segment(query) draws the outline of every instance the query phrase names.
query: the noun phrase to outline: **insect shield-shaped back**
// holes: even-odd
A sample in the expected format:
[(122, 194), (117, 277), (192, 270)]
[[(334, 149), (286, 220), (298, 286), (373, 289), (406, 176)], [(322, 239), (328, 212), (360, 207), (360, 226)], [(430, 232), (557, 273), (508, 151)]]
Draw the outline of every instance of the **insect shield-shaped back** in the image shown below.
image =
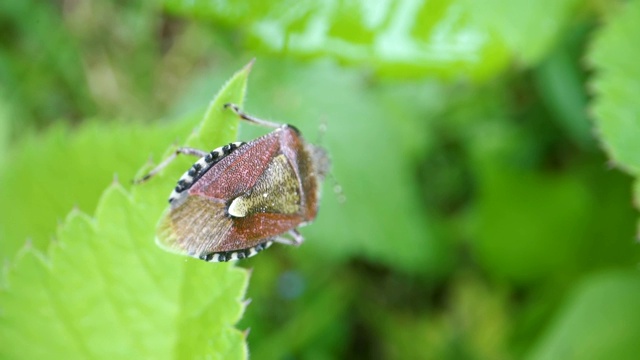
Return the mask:
[[(157, 243), (166, 249), (211, 261), (224, 261), (240, 259), (254, 255), (269, 246), (275, 241), (291, 244), (301, 243), (302, 239), (296, 228), (312, 221), (317, 213), (321, 182), (328, 168), (326, 153), (322, 148), (306, 143), (297, 129), (289, 125), (283, 125), (273, 132), (247, 143), (233, 143), (214, 150), (201, 158), (183, 175), (169, 198), (170, 207), (159, 223)], [(293, 240), (283, 237), (287, 232), (293, 236)]]

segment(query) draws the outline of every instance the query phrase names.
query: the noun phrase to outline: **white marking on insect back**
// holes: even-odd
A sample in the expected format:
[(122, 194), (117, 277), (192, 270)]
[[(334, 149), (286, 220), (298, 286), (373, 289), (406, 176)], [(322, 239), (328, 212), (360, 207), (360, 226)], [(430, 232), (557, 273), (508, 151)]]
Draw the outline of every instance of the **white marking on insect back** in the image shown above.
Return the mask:
[(274, 157), (250, 190), (242, 194), (231, 200), (227, 209), (227, 213), (231, 216), (238, 218), (242, 218), (257, 213), (271, 213), (294, 214), (300, 210), (300, 195), (299, 182), (297, 181), (295, 171), (285, 156), (281, 154)]
[(206, 155), (198, 159), (179, 179), (176, 186), (169, 197), (169, 201), (174, 208), (180, 205), (186, 198), (188, 193), (187, 190), (203, 175), (214, 165), (241, 146), (245, 144), (245, 142), (235, 142), (219, 147), (213, 150)]
[(245, 217), (248, 211), (248, 206), (247, 201), (243, 198), (241, 197), (237, 197), (239, 198), (234, 199), (229, 206), (228, 211), (229, 215), (236, 217)]

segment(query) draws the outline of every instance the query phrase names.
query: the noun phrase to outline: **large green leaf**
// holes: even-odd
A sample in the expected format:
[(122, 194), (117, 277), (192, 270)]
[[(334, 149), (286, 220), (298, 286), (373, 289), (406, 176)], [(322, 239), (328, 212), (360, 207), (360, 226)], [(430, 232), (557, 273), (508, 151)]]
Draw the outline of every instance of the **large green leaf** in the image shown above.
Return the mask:
[(492, 274), (518, 282), (524, 282), (570, 278), (583, 269), (625, 264), (630, 266), (637, 261), (640, 249), (633, 241), (634, 229), (633, 223), (635, 214), (625, 200), (630, 197), (629, 180), (619, 174), (603, 172), (600, 164), (580, 164), (570, 171), (563, 174), (542, 174), (505, 167), (493, 167), (484, 163), (485, 170), (481, 172), (480, 194), (482, 202), (478, 206), (478, 239), (473, 243), (479, 259)]
[[(5, 287), (0, 293), (0, 353), (2, 358), (92, 358), (181, 359), (190, 358), (241, 359), (247, 356), (244, 333), (232, 328), (242, 314), (244, 306), (242, 300), (247, 282), (247, 272), (228, 264), (212, 264), (164, 252), (153, 243), (155, 227), (175, 180), (184, 169), (172, 165), (166, 171), (144, 184), (135, 187), (129, 192), (116, 181), (102, 194), (94, 218), (77, 211), (72, 212), (58, 230), (56, 240), (45, 255), (27, 245), (8, 270)], [(237, 120), (234, 116), (221, 116), (217, 110), (226, 101), (242, 103), (249, 67), (232, 77), (213, 102), (199, 131), (190, 138), (188, 145), (197, 146), (212, 139), (222, 142), (232, 141)], [(103, 133), (104, 137), (117, 136), (117, 133)]]
[(636, 184), (634, 188), (634, 195), (636, 208), (640, 207), (640, 140), (640, 105), (637, 100), (637, 96), (640, 91), (640, 70), (634, 61), (640, 54), (636, 40), (640, 33), (640, 1), (632, 1), (623, 5), (615, 11), (608, 24), (597, 33), (591, 50), (588, 56), (588, 60), (596, 70), (592, 86), (596, 95), (593, 105), (593, 112), (596, 122), (596, 129), (604, 148), (613, 164), (636, 176)]
[(571, 30), (548, 57), (535, 69), (534, 76), (537, 92), (551, 112), (553, 119), (557, 121), (571, 140), (585, 150), (593, 151), (596, 147), (596, 142), (588, 112), (588, 91), (585, 86), (586, 76), (583, 68), (584, 46), (589, 30), (586, 25)]
[(529, 358), (534, 359), (636, 359), (640, 351), (640, 306), (640, 277), (636, 272), (631, 273), (611, 273), (601, 274), (590, 278), (577, 288), (547, 333), (535, 347)]
[(159, 160), (168, 145), (178, 140), (183, 141), (197, 123), (198, 118), (194, 117), (180, 122), (152, 127), (137, 124), (109, 123), (90, 121), (72, 130), (60, 123), (43, 134), (30, 135), (7, 150), (6, 160), (0, 170), (0, 196), (7, 206), (0, 206), (0, 258), (10, 259), (27, 240), (37, 249), (46, 249), (59, 223), (73, 207), (85, 212), (93, 212), (101, 194), (116, 176), (126, 184), (133, 179), (141, 164), (148, 160), (152, 153), (155, 160)]
[(370, 67), (383, 74), (398, 77), (433, 75), (446, 78), (469, 78), (480, 79), (492, 76), (506, 67), (512, 55), (528, 64), (536, 62), (548, 51), (570, 19), (577, 0), (546, 1), (542, 2), (513, 1), (509, 2), (497, 1), (440, 0), (436, 1), (414, 0), (369, 1), (365, 0), (310, 1), (306, 0), (252, 1), (244, 2), (201, 0), (197, 1), (164, 0), (167, 9), (173, 13), (237, 26), (242, 23), (241, 31), (249, 35), (249, 43), (268, 52), (285, 53), (303, 58), (330, 56), (346, 62)]
[(433, 74), (451, 78), (466, 76), (477, 78), (487, 77), (506, 64), (508, 57), (503, 44), (490, 33), (475, 25), (472, 14), (457, 1), (407, 1), (403, 0), (379, 2), (359, 1), (308, 1), (284, 0), (269, 2), (251, 1), (240, 4), (230, 1), (198, 1), (166, 0), (165, 4), (171, 12), (234, 25), (243, 24), (241, 30), (249, 35), (250, 43), (269, 52), (286, 53), (300, 57), (332, 56), (346, 62), (363, 64), (385, 74), (395, 76), (410, 76)]
[(632, 265), (637, 261), (640, 249), (633, 241), (635, 215), (628, 201), (630, 182), (627, 176), (602, 168), (603, 158), (574, 153), (570, 159), (557, 160), (559, 144), (566, 144), (566, 139), (560, 135), (555, 124), (536, 106), (512, 119), (498, 103), (500, 96), (474, 95), (474, 101), (461, 102), (463, 114), (446, 116), (451, 123), (457, 121), (456, 116), (481, 118), (476, 124), (462, 130), (468, 133), (465, 145), (473, 158), (471, 164), (476, 196), (471, 241), (474, 257), (491, 275), (520, 284), (529, 283), (566, 281), (575, 277), (580, 271), (606, 266)]
[(529, 1), (524, 0), (514, 1), (491, 0), (487, 1), (467, 1), (463, 2), (479, 23), (483, 25), (492, 33), (498, 34), (499, 38), (506, 43), (510, 50), (518, 59), (526, 64), (534, 63), (542, 58), (550, 49), (567, 26), (579, 4), (580, 0), (551, 0)]
[(640, 104), (637, 99), (640, 92), (640, 68), (635, 60), (640, 57), (640, 49), (637, 45), (637, 39), (640, 34), (640, 1), (632, 1), (621, 6), (609, 20), (608, 24), (601, 29), (597, 34), (588, 58), (596, 71), (592, 85), (596, 95), (593, 107), (597, 130), (604, 147), (614, 164), (634, 174), (640, 174)]

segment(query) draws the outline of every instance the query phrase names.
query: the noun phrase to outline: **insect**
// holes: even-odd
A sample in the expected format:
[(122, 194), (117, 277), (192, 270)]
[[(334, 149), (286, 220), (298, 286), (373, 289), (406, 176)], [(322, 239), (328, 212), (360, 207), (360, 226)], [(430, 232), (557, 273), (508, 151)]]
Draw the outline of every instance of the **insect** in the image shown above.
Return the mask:
[(160, 164), (140, 181), (145, 181), (165, 167), (181, 153), (201, 157), (180, 178), (169, 198), (170, 206), (159, 222), (156, 242), (162, 247), (170, 251), (195, 257), (209, 262), (223, 262), (251, 257), (277, 242), (289, 245), (300, 245), (304, 239), (297, 229), (313, 221), (317, 215), (321, 184), (330, 165), (325, 149), (306, 142), (298, 129), (291, 125), (274, 123), (245, 114), (235, 104), (224, 104), (241, 118), (252, 123), (274, 128), (272, 132), (249, 142), (233, 142), (208, 152), (192, 148), (180, 148), (170, 157)]

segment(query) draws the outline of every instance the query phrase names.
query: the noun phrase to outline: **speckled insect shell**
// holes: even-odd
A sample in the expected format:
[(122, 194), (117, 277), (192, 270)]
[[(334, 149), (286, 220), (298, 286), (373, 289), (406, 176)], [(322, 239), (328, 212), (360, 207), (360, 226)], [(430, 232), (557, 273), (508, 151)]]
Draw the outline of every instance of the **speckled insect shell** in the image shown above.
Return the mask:
[(209, 261), (226, 261), (240, 259), (252, 256), (269, 246), (282, 235), (310, 222), (317, 216), (320, 184), (328, 168), (328, 161), (324, 149), (305, 142), (298, 130), (290, 125), (283, 125), (274, 131), (247, 143), (239, 142), (229, 144), (214, 150), (198, 160), (180, 179), (169, 199), (170, 208), (159, 223), (157, 242), (169, 250)]

